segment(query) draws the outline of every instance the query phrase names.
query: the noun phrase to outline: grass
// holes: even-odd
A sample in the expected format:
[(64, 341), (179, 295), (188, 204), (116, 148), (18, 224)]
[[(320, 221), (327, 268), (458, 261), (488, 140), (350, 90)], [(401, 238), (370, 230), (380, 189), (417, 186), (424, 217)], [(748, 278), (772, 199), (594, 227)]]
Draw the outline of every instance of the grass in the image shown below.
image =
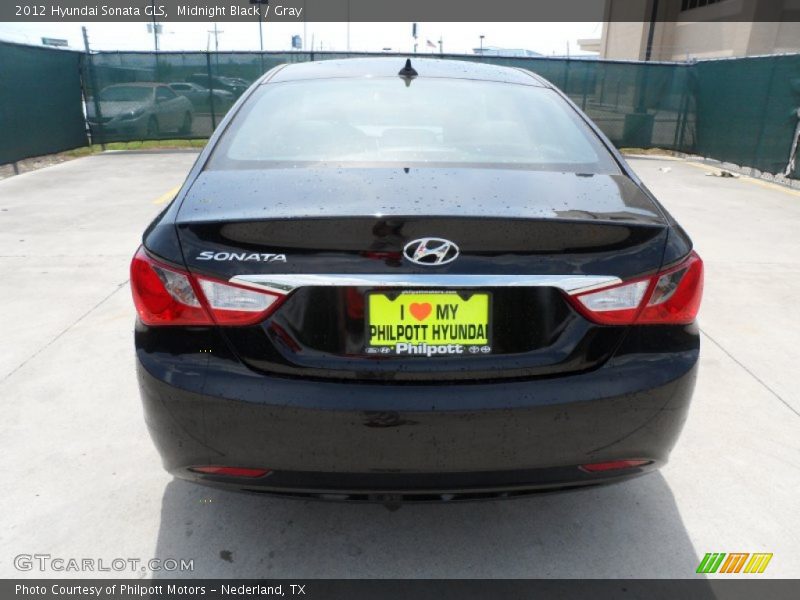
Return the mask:
[[(53, 154), (22, 159), (14, 163), (0, 165), (0, 180), (10, 177), (17, 173), (24, 173), (67, 161), (100, 153), (104, 151), (102, 145), (96, 144), (91, 146), (81, 147)], [(167, 149), (200, 149), (206, 145), (207, 139), (170, 139), (166, 140), (122, 142), (110, 142), (105, 144), (105, 151), (127, 151)]]
[(624, 155), (636, 154), (641, 155), (658, 155), (677, 156), (681, 156), (681, 154), (672, 150), (657, 148), (633, 148), (623, 147), (618, 150)]
[[(105, 151), (128, 151), (158, 149), (185, 149), (202, 148), (207, 144), (208, 139), (169, 139), (165, 140), (119, 142), (110, 142), (105, 144)], [(103, 147), (98, 144), (73, 149), (54, 155), (62, 160), (67, 160), (91, 155), (103, 152)], [(621, 148), (620, 151), (624, 154), (647, 154), (676, 155), (672, 151), (654, 148), (645, 149), (635, 148)]]
[[(110, 142), (105, 144), (105, 150), (111, 151), (162, 149), (203, 148), (207, 142), (207, 139), (193, 139), (189, 140), (181, 139), (172, 139), (168, 140), (139, 141), (123, 142)], [(79, 148), (62, 153), (71, 158), (77, 158), (103, 152), (102, 146), (98, 144), (94, 144), (86, 147)]]

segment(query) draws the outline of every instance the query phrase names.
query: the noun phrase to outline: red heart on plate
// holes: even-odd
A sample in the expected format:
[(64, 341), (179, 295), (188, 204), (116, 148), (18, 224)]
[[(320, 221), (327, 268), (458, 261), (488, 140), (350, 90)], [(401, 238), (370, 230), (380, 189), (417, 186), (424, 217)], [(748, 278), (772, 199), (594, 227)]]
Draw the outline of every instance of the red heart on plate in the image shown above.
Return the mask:
[(430, 303), (411, 303), (409, 306), (409, 310), (412, 316), (418, 320), (418, 321), (422, 321), (428, 317), (432, 311), (432, 307)]

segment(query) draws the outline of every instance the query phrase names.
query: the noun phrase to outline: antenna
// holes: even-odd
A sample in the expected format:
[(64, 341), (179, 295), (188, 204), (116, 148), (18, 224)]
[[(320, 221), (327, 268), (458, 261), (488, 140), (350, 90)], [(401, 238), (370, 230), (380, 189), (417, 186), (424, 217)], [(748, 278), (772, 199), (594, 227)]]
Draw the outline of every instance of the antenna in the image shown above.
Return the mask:
[(411, 62), (409, 57), (404, 66), (398, 73), (399, 76), (408, 79), (412, 79), (418, 76), (418, 72), (412, 67)]

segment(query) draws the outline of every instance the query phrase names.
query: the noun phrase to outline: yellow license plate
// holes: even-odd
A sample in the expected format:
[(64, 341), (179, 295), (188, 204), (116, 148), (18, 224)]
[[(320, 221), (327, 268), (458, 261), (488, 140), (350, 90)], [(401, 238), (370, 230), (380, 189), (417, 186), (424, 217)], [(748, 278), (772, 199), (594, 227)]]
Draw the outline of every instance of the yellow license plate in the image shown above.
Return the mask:
[(440, 292), (418, 291), (402, 292), (368, 292), (366, 313), (367, 331), (366, 350), (368, 354), (420, 355), (424, 356), (470, 354), (487, 354), (491, 352), (489, 322), (491, 294), (484, 292), (444, 291)]

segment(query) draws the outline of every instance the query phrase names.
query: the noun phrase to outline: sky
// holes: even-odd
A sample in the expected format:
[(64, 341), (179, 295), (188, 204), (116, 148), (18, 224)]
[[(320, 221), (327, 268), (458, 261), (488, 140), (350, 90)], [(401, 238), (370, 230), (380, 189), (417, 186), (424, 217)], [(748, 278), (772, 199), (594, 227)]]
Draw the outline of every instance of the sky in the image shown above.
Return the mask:
[[(600, 38), (602, 23), (418, 23), (418, 52), (438, 52), (438, 40), (442, 39), (444, 53), (470, 53), (481, 44), (480, 35), (484, 36), (483, 45), (510, 49), (528, 49), (547, 55), (587, 55), (579, 49), (577, 39)], [(264, 49), (268, 51), (290, 50), (292, 34), (304, 37), (304, 49), (310, 50), (312, 42), (315, 50), (348, 50), (355, 51), (379, 51), (412, 52), (414, 43), (411, 23), (339, 23), (265, 22), (263, 26)], [(154, 42), (146, 23), (94, 23), (87, 24), (91, 48), (95, 50), (152, 50)], [(42, 36), (67, 39), (71, 48), (83, 49), (81, 23), (0, 23), (0, 40), (40, 45)], [(175, 23), (166, 22), (159, 40), (160, 50), (215, 50), (213, 23)], [(259, 50), (260, 44), (257, 22), (217, 23), (219, 51)], [(435, 45), (435, 49), (427, 44), (428, 39)]]

